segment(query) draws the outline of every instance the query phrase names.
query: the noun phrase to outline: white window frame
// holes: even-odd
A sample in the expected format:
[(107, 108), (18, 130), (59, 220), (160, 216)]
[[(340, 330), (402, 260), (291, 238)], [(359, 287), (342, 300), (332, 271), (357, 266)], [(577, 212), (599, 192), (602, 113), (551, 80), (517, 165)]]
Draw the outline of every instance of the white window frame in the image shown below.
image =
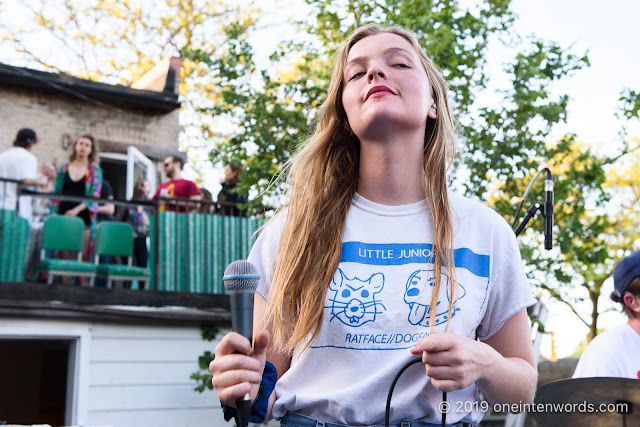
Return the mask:
[(133, 146), (129, 146), (127, 150), (127, 165), (126, 188), (126, 198), (127, 200), (131, 199), (135, 183), (134, 168), (136, 162), (142, 163), (146, 168), (146, 174), (145, 178), (151, 183), (151, 195), (155, 194), (156, 184), (156, 167), (154, 162)]
[(67, 377), (67, 386), (65, 408), (65, 425), (85, 425), (88, 420), (88, 401), (91, 340), (90, 327), (87, 323), (76, 323), (46, 319), (14, 319), (2, 318), (0, 325), (0, 340), (5, 339), (43, 340), (45, 339), (70, 341)]

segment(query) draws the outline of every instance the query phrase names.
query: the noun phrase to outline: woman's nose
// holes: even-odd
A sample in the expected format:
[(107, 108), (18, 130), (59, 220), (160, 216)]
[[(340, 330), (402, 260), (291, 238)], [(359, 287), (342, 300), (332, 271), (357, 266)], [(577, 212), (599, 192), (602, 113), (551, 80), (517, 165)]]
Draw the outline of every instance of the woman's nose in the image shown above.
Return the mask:
[(380, 78), (384, 79), (385, 78), (385, 74), (382, 70), (378, 68), (375, 68), (368, 71), (368, 78), (369, 82), (373, 81), (376, 78)]

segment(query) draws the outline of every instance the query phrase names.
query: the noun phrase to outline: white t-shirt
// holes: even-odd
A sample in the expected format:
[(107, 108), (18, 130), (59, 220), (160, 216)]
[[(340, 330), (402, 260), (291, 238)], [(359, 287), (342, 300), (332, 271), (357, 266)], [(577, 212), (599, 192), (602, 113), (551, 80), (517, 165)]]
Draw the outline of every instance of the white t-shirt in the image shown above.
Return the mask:
[(609, 329), (595, 337), (586, 348), (577, 365), (573, 378), (594, 377), (616, 377), (636, 379), (640, 379), (640, 335), (626, 322), (625, 324)]
[[(351, 425), (383, 424), (387, 394), (394, 377), (403, 365), (417, 357), (408, 352), (418, 340), (429, 333), (430, 276), (433, 265), (427, 263), (433, 243), (430, 215), (425, 201), (403, 206), (386, 206), (374, 203), (356, 195), (348, 212), (343, 238), (341, 261), (327, 292), (322, 326), (318, 336), (307, 351), (295, 350), (289, 370), (277, 382), (275, 390), (277, 398), (272, 413), (277, 420), (288, 411), (297, 412), (323, 421)], [(522, 264), (514, 232), (496, 212), (477, 202), (452, 193), (450, 198), (454, 214), (454, 255), (458, 287), (448, 332), (485, 340), (499, 330), (506, 320), (534, 302)], [(423, 364), (419, 363), (406, 370), (396, 385), (392, 400), (391, 422), (422, 420), (439, 424), (442, 416), (438, 408), (443, 394), (434, 388), (425, 374)], [(252, 249), (249, 259), (259, 270), (261, 277), (257, 292), (267, 300), (273, 269), (273, 260), (281, 239), (283, 227), (282, 215), (267, 226)], [(460, 408), (457, 402), (480, 401), (476, 385), (446, 395), (452, 409), (447, 416), (447, 422), (479, 422), (484, 414), (470, 405)], [(450, 276), (443, 272), (435, 320), (435, 331), (444, 331), (450, 294)]]
[[(32, 153), (21, 147), (13, 147), (1, 153), (0, 154), (0, 178), (6, 178), (19, 180), (26, 179), (36, 179), (37, 175), (37, 159)], [(11, 210), (15, 210), (17, 191), (17, 184), (0, 182), (0, 208)], [(31, 198), (27, 196), (21, 196), (19, 206), (19, 216), (31, 220), (32, 212)]]

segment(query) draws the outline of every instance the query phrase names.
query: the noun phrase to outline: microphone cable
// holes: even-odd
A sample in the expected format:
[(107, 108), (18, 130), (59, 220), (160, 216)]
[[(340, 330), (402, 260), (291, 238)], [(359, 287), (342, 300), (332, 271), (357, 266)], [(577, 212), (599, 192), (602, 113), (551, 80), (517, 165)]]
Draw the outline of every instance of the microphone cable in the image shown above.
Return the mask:
[(518, 219), (522, 206), (525, 200), (533, 185), (541, 173), (545, 171), (549, 172), (549, 169), (546, 167), (540, 169), (529, 184), (518, 206), (514, 219), (512, 226), (512, 228), (516, 228), (516, 223)]
[[(422, 362), (422, 358), (417, 358), (405, 364), (398, 372), (393, 380), (389, 390), (386, 404), (385, 415), (385, 427), (390, 427), (390, 411), (392, 394), (396, 384), (402, 374), (407, 369), (414, 364)], [(446, 411), (442, 411), (442, 417), (441, 426), (444, 427), (446, 426)], [(443, 397), (441, 401), (446, 402), (447, 398), (447, 392), (442, 392)]]

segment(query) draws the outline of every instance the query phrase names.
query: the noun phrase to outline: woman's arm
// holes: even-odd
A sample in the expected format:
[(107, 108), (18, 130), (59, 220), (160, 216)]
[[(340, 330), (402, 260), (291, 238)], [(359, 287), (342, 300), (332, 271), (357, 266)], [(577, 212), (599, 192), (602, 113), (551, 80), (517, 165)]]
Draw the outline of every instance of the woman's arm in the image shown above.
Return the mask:
[(478, 380), (476, 384), (487, 401), (491, 403), (533, 403), (537, 382), (537, 370), (531, 338), (531, 332), (527, 313), (524, 309), (514, 315), (492, 336), (483, 342), (488, 345), (498, 353), (495, 363), (489, 366), (484, 376)]
[[(210, 369), (213, 375), (212, 382), (220, 401), (228, 406), (235, 407), (235, 401), (249, 392), (253, 401), (256, 399), (262, 379), (266, 359), (275, 366), (278, 380), (289, 368), (291, 359), (288, 355), (275, 351), (271, 345), (269, 332), (265, 329), (264, 316), (267, 302), (258, 294), (254, 295), (254, 344), (252, 349), (248, 340), (237, 333), (227, 334), (216, 347), (215, 352), (216, 358), (210, 363)], [(275, 393), (271, 393), (266, 419), (271, 417), (271, 410), (275, 401)], [(253, 357), (246, 356), (253, 351)]]
[[(287, 354), (275, 350), (272, 345), (267, 345), (266, 359), (276, 367), (278, 381), (288, 370), (291, 362), (291, 357)], [(264, 320), (266, 311), (267, 303), (260, 295), (255, 294), (254, 301), (254, 336), (265, 330)], [(275, 391), (273, 391), (269, 398), (266, 420), (268, 420), (272, 418), (271, 412), (276, 399)], [(253, 394), (251, 398), (255, 398)]]
[(452, 391), (464, 388), (475, 383), (487, 401), (492, 404), (499, 403), (515, 404), (532, 402), (535, 394), (537, 375), (526, 310), (524, 309), (514, 315), (492, 336), (483, 342), (459, 335), (444, 333), (433, 334), (420, 340), (411, 352), (415, 354), (422, 354), (422, 359), (425, 364), (426, 373), (431, 379), (432, 384), (441, 391)]
[[(90, 196), (100, 198), (101, 194), (102, 184), (102, 169), (98, 165), (94, 164), (90, 164), (89, 169), (87, 173), (88, 177), (86, 184), (86, 196)], [(98, 210), (98, 203), (91, 202), (87, 204), (84, 204), (85, 208), (89, 209), (92, 213), (97, 214)]]
[[(66, 168), (68, 167), (68, 163), (66, 163), (62, 166), (61, 166), (56, 175), (56, 181), (55, 186), (53, 192), (55, 194), (61, 194), (63, 186), (64, 180), (64, 176), (66, 172)], [(60, 202), (59, 200), (54, 199), (51, 203), (50, 211), (52, 214), (57, 212)]]

